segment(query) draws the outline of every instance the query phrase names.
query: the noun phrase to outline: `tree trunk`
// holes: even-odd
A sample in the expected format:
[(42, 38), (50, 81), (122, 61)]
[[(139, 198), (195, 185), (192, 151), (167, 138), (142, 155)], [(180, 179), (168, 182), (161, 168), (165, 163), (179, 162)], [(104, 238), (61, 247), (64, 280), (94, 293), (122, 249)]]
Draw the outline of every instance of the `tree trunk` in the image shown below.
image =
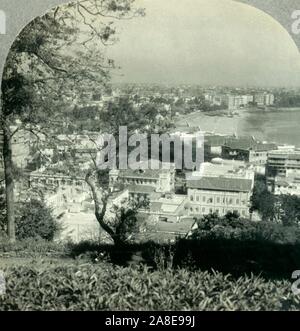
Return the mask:
[(98, 222), (100, 226), (105, 232), (109, 234), (113, 241), (115, 242), (115, 233), (111, 227), (107, 224), (105, 223), (104, 219), (106, 212), (107, 207), (108, 199), (102, 199), (102, 206), (100, 209), (100, 202), (98, 198), (97, 191), (97, 189), (92, 179), (92, 173), (90, 170), (86, 175), (85, 180), (86, 182), (89, 186), (91, 190), (95, 207), (95, 215)]
[(13, 170), (12, 151), (10, 131), (5, 122), (2, 126), (3, 132), (3, 158), (4, 170), (5, 184), (6, 206), (7, 233), (10, 241), (14, 243), (16, 239), (15, 232), (15, 227), (14, 194), (14, 183)]

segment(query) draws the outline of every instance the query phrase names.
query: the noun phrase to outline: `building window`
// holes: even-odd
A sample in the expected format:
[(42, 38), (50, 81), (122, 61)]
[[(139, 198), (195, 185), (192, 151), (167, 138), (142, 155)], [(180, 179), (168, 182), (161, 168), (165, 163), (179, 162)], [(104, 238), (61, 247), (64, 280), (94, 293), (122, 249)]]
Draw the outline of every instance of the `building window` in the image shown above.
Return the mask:
[(206, 200), (205, 196), (204, 198), (203, 196), (203, 202), (207, 201)]
[(220, 203), (220, 199), (221, 198), (217, 197), (217, 203)]
[(236, 202), (237, 206), (240, 202), (239, 199), (237, 199)]
[(194, 201), (194, 197), (192, 196), (190, 196), (190, 200), (193, 201)]
[(196, 201), (200, 202), (199, 201), (199, 196), (197, 196), (196, 199)]
[(206, 210), (204, 206), (202, 209), (203, 214), (204, 213), (205, 213)]

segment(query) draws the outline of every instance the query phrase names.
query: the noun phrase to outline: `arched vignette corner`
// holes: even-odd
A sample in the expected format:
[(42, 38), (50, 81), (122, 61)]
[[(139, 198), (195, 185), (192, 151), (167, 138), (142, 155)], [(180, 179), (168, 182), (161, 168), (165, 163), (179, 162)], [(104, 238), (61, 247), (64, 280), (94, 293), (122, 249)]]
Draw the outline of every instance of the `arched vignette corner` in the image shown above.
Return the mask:
[(6, 15), (4, 11), (0, 9), (0, 35), (5, 35), (6, 33)]
[(300, 15), (296, 15), (297, 17), (293, 16), (293, 12), (295, 15), (295, 11), (300, 11), (300, 7), (299, 0), (284, 0), (286, 1), (278, 0), (271, 0), (267, 1), (263, 0), (232, 0), (234, 1), (242, 3), (258, 9), (262, 11), (271, 17), (276, 21), (288, 32), (290, 36), (293, 40), (300, 51), (300, 33), (297, 34), (292, 32), (292, 27), (296, 20), (299, 22), (298, 27), (300, 30)]
[(33, 20), (37, 17), (46, 14), (51, 8), (67, 3), (72, 2), (72, 0), (27, 0), (26, 2), (15, 4), (14, 1), (8, 0), (2, 0), (0, 6), (0, 11), (3, 11), (5, 13), (6, 21), (6, 31), (5, 35), (0, 35), (1, 39), (0, 40), (1, 44), (0, 51), (0, 96), (1, 92), (2, 77), (4, 68), (9, 51), (15, 40), (25, 27)]

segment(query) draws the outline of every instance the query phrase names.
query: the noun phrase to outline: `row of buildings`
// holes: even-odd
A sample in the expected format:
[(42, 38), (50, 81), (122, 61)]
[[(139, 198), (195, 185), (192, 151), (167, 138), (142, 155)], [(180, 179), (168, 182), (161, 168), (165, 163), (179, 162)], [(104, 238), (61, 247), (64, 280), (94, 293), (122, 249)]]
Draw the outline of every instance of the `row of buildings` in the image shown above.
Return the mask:
[[(275, 144), (258, 141), (253, 137), (241, 137), (210, 134), (206, 134), (204, 144), (205, 158), (198, 171), (184, 170), (185, 179), (181, 181), (183, 188), (179, 193), (178, 187), (179, 177), (174, 165), (170, 163), (168, 167), (161, 167), (157, 170), (146, 169), (142, 166), (136, 170), (111, 170), (109, 174), (109, 186), (111, 194), (107, 217), (113, 217), (115, 206), (120, 206), (133, 199), (137, 200), (144, 199), (150, 202), (149, 208), (140, 210), (143, 217), (155, 224), (187, 224), (191, 226), (195, 217), (216, 213), (222, 216), (229, 212), (236, 212), (245, 218), (250, 218), (251, 197), (253, 193), (255, 173), (261, 173), (266, 175), (269, 190), (275, 194), (291, 194), (300, 195), (300, 151), (292, 146), (279, 146)], [(29, 189), (37, 194), (43, 194), (46, 199), (63, 222), (65, 228), (64, 237), (74, 237), (71, 233), (75, 233), (75, 241), (89, 238), (100, 230), (94, 214), (94, 202), (89, 188), (82, 174), (75, 175), (65, 169), (66, 164), (62, 161), (57, 161), (53, 166), (50, 159), (48, 167), (42, 167), (28, 173), (28, 190), (20, 189), (26, 196)], [(61, 143), (54, 148), (47, 147), (42, 151), (52, 160), (54, 151), (60, 155), (74, 153), (73, 158), (78, 161), (81, 170), (87, 169), (92, 155), (96, 154), (95, 137), (88, 135), (61, 135), (57, 137)], [(189, 136), (198, 135), (198, 130), (189, 128)], [(149, 164), (155, 163), (150, 159)]]
[(143, 212), (160, 222), (167, 222), (178, 223), (188, 218), (191, 219), (212, 213), (217, 213), (221, 216), (229, 212), (238, 212), (242, 217), (249, 218), (250, 200), (254, 184), (254, 170), (249, 166), (240, 161), (222, 160), (217, 159), (209, 163), (202, 163), (199, 171), (191, 171), (186, 173), (185, 187), (186, 189), (185, 193), (178, 194), (175, 187), (176, 177), (176, 172), (173, 165), (170, 166), (170, 170), (160, 169), (162, 170), (112, 170), (110, 173), (110, 186), (111, 192), (123, 186), (122, 194), (125, 190), (129, 199), (146, 199), (150, 201), (150, 209)]
[(217, 156), (222, 158), (222, 159), (242, 161), (253, 166), (255, 172), (266, 176), (267, 184), (269, 191), (276, 195), (285, 194), (300, 195), (300, 150), (294, 146), (282, 145), (278, 145), (274, 143), (259, 142), (253, 137), (241, 137), (237, 139), (236, 137), (220, 136), (213, 135), (206, 137), (205, 150), (206, 159), (212, 158)]
[(210, 136), (205, 142), (210, 148), (212, 158), (202, 164), (199, 171), (185, 172), (185, 192), (178, 194), (175, 187), (176, 179), (176, 171), (171, 167), (171, 171), (163, 170), (146, 170), (114, 170), (110, 172), (110, 188), (118, 187), (122, 184), (129, 199), (150, 199), (150, 208), (146, 213), (159, 221), (174, 222), (181, 222), (189, 218), (199, 217), (212, 213), (216, 213), (222, 216), (229, 212), (236, 212), (245, 218), (251, 218), (251, 201), (255, 180), (255, 174), (266, 174), (268, 188), (274, 195), (285, 194), (300, 195), (300, 151), (292, 146), (282, 146), (271, 143), (260, 142), (251, 137), (240, 137)]
[[(292, 150), (292, 146), (277, 146), (276, 144), (261, 142), (252, 137), (239, 137), (208, 134), (205, 137), (205, 160), (198, 171), (184, 171), (185, 177), (181, 182), (183, 188), (178, 194), (178, 173), (175, 168), (174, 164), (154, 170), (143, 166), (136, 170), (111, 170), (109, 174), (109, 185), (112, 195), (110, 199), (110, 204), (112, 211), (115, 205), (121, 206), (125, 201), (145, 199), (150, 201), (149, 209), (141, 211), (145, 217), (155, 222), (182, 223), (212, 213), (217, 213), (221, 216), (229, 212), (236, 212), (245, 218), (250, 218), (251, 197), (253, 193), (255, 173), (267, 174), (269, 190), (275, 194), (299, 194), (300, 180), (296, 170), (300, 168), (300, 152)], [(58, 211), (65, 214), (65, 219), (82, 216), (90, 215), (92, 222), (85, 222), (84, 229), (95, 228), (94, 206), (89, 188), (82, 176), (72, 176), (66, 173), (59, 173), (49, 166), (48, 170), (42, 169), (30, 173), (29, 180), (29, 185), (31, 189), (42, 187), (46, 188), (49, 203)], [(89, 143), (88, 137), (83, 137), (84, 145)], [(155, 164), (154, 160), (150, 160), (149, 164)], [(72, 146), (77, 150), (77, 143)], [(74, 220), (69, 225), (74, 227)], [(80, 160), (82, 156), (75, 157)], [(190, 131), (189, 136), (194, 135)], [(195, 129), (194, 134), (198, 134)]]
[(224, 105), (226, 107), (230, 110), (236, 110), (241, 108), (246, 107), (251, 104), (259, 107), (268, 106), (273, 106), (275, 102), (275, 98), (274, 94), (266, 92), (259, 92), (261, 93), (255, 92), (257, 93), (249, 94), (238, 95), (230, 94), (221, 94), (209, 93), (205, 94), (205, 100), (213, 105), (220, 106)]
[(271, 143), (259, 141), (254, 138), (249, 136), (241, 137), (222, 135), (209, 135), (205, 137), (205, 159), (208, 160), (217, 157), (224, 159), (240, 161), (250, 164), (254, 166), (257, 173), (265, 174), (265, 166), (267, 162), (269, 152), (278, 149), (278, 145), (274, 143)]

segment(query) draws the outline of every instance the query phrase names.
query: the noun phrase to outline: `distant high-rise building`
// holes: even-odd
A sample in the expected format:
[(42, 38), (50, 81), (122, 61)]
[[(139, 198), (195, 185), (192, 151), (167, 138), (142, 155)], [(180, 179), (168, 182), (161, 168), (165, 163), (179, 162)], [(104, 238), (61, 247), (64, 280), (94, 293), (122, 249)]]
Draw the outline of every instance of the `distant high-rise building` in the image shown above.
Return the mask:
[(227, 95), (225, 101), (224, 99), (224, 103), (228, 105), (228, 109), (230, 110), (234, 110), (239, 109), (245, 107), (250, 103), (253, 102), (253, 96), (251, 95)]
[(259, 106), (270, 106), (274, 105), (275, 98), (273, 94), (264, 92), (266, 93), (255, 93), (254, 96), (254, 102)]

